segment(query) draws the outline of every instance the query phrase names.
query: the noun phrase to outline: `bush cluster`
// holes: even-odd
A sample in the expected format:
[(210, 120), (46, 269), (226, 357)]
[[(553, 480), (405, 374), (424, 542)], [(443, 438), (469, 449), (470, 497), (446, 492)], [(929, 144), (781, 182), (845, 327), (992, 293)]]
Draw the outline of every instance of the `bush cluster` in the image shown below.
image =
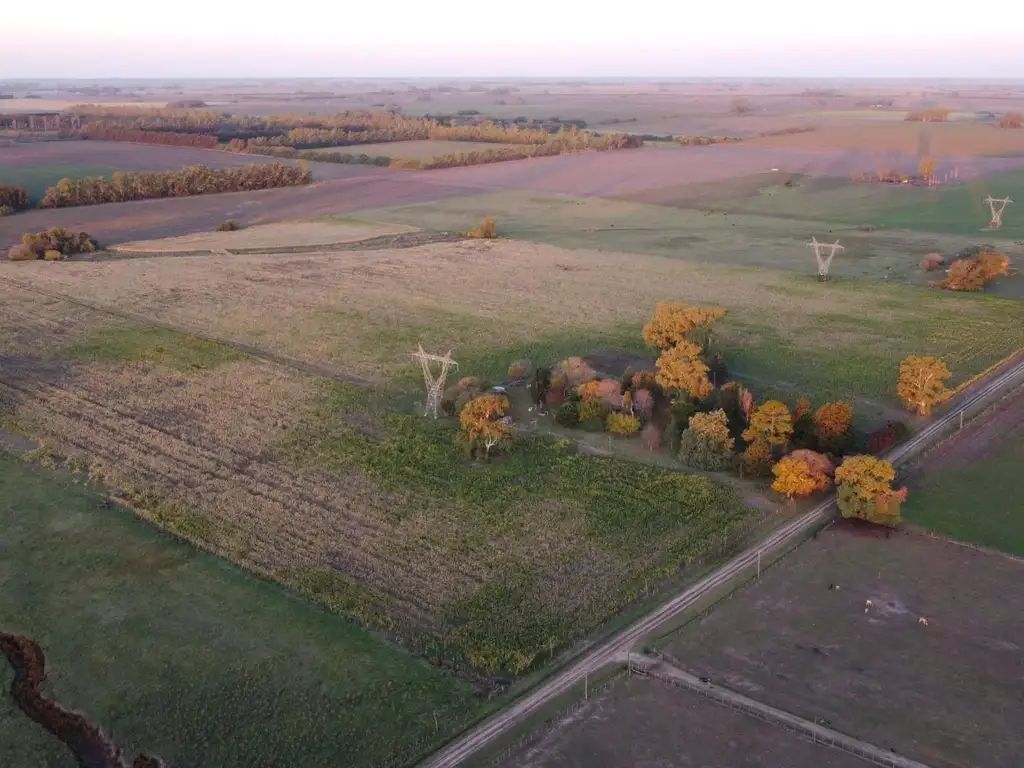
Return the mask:
[(97, 241), (86, 232), (77, 233), (61, 228), (52, 228), (38, 233), (26, 233), (22, 235), (22, 244), (11, 248), (8, 253), (8, 259), (17, 261), (42, 259), (49, 260), (59, 260), (76, 254), (91, 253), (100, 249)]
[(30, 206), (30, 200), (27, 191), (20, 187), (13, 185), (0, 184), (0, 209), (6, 209), (6, 213), (0, 212), (0, 216), (7, 215), (26, 209)]

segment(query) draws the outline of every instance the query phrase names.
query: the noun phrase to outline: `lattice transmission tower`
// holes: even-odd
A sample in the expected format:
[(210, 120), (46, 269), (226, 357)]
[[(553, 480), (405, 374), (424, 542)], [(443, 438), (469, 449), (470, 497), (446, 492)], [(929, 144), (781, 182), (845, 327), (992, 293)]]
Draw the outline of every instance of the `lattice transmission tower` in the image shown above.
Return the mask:
[(1008, 197), (998, 199), (989, 195), (983, 200), (989, 205), (991, 214), (991, 220), (989, 226), (990, 229), (999, 229), (1001, 226), (1001, 221), (1002, 215), (1007, 205), (1014, 202)]
[[(451, 358), (451, 350), (444, 356), (425, 353), (422, 345), (418, 345), (418, 351), (411, 355), (421, 363), (427, 395), (424, 415), (432, 414), (437, 419), (439, 405), (449, 371), (454, 368), (458, 370), (458, 363)], [(431, 367), (432, 363), (440, 363), (440, 371), (435, 374)]]
[[(833, 243), (821, 243), (812, 237), (812, 242), (807, 245), (814, 250), (815, 256), (818, 266), (818, 274), (819, 280), (824, 281), (829, 280), (829, 271), (831, 263), (836, 253), (845, 249), (838, 240)], [(824, 254), (828, 248), (828, 255)]]

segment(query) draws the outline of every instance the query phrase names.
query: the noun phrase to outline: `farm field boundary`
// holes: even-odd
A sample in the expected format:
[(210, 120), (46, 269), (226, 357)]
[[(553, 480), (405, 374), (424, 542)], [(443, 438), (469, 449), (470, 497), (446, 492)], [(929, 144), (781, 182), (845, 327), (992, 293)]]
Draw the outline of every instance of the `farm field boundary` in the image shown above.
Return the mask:
[(923, 764), (905, 757), (886, 752), (874, 745), (749, 698), (716, 683), (704, 683), (697, 677), (684, 670), (677, 662), (665, 654), (659, 654), (655, 657), (635, 654), (626, 655), (620, 654), (619, 661), (629, 665), (632, 671), (698, 694), (721, 705), (738, 710), (746, 714), (810, 737), (813, 743), (823, 743), (884, 768), (929, 768)]

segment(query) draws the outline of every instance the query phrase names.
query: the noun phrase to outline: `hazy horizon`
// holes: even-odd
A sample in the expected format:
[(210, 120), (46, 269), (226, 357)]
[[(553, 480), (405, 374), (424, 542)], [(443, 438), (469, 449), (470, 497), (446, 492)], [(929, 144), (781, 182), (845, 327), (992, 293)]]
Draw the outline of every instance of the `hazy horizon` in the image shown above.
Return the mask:
[(4, 10), (5, 45), (0, 48), (0, 73), (7, 79), (321, 78), (486, 78), (685, 77), (1014, 79), (1024, 77), (1024, 32), (1013, 23), (993, 24), (987, 13), (939, 14), (923, 0), (862, 0), (853, 11), (837, 13), (831, 5), (803, 0), (766, 4), (756, 0), (735, 0), (724, 14), (722, 8), (655, 2), (618, 14), (602, 15), (600, 7), (548, 6), (532, 12), (488, 8), (467, 0), (451, 0), (442, 8), (401, 0), (392, 4), (345, 8), (315, 2), (304, 6), (302, 15), (240, 14), (235, 6), (179, 0), (172, 15), (161, 16), (158, 27), (126, 0), (105, 0), (103, 11), (66, 0), (55, 0), (44, 13), (23, 3)]

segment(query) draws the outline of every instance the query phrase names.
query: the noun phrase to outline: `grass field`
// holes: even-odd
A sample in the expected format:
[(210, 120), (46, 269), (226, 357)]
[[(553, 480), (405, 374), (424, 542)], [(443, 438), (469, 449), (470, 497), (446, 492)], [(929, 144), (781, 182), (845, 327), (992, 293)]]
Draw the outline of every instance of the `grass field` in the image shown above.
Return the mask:
[[(381, 389), (361, 389), (241, 354), (229, 348), (176, 333), (141, 328), (78, 305), (36, 301), (24, 295), (4, 302), (5, 319), (19, 331), (2, 339), (6, 370), (0, 398), (9, 425), (44, 439), (117, 489), (146, 517), (260, 573), (269, 575), (339, 612), (395, 635), (419, 650), (451, 656), (486, 671), (522, 671), (601, 622), (688, 563), (716, 551), (731, 534), (739, 535), (753, 515), (733, 492), (706, 479), (617, 460), (596, 461), (575, 452), (568, 443), (527, 436), (500, 463), (473, 470), (454, 446), (456, 424), (411, 413), (411, 403)], [(401, 392), (407, 381), (399, 377), (393, 384)]]
[(54, 185), (62, 178), (84, 178), (94, 176), (108, 176), (120, 169), (107, 166), (80, 164), (33, 164), (24, 166), (0, 165), (0, 184), (11, 184), (25, 188), (33, 202), (38, 202), (47, 188)]
[(907, 482), (912, 491), (903, 515), (912, 522), (956, 539), (999, 549), (1024, 557), (1024, 501), (1020, 493), (1020, 469), (1024, 464), (1024, 392), (1019, 391), (985, 412), (923, 458), (920, 467), (912, 472)]
[[(411, 224), (430, 229), (452, 229), (494, 214), (501, 236), (574, 248), (588, 248), (667, 257), (711, 265), (764, 267), (814, 275), (817, 269), (808, 244), (813, 236), (821, 240), (839, 239), (846, 250), (834, 260), (831, 272), (836, 277), (862, 277), (922, 286), (935, 276), (919, 272), (917, 264), (925, 254), (936, 251), (952, 253), (968, 244), (993, 243), (1014, 257), (1022, 250), (1013, 242), (1024, 235), (1024, 225), (1014, 224), (1008, 209), (1001, 232), (980, 231), (988, 222), (988, 209), (982, 202), (987, 187), (974, 185), (941, 191), (881, 189), (840, 180), (821, 181), (792, 189), (769, 183), (762, 176), (701, 185), (701, 192), (661, 190), (658, 203), (629, 200), (543, 195), (520, 191), (483, 194), (360, 213), (368, 219)], [(1024, 294), (1024, 280), (1013, 276), (992, 289), (1010, 295)], [(930, 207), (933, 193), (943, 202), (948, 219), (940, 226)], [(1013, 175), (1009, 195), (1024, 176)], [(868, 233), (857, 228), (866, 223), (878, 228)]]
[(507, 145), (485, 142), (434, 140), (417, 140), (414, 141), (389, 142), (338, 147), (330, 147), (315, 151), (325, 153), (336, 153), (389, 157), (393, 159), (409, 159), (424, 160), (447, 154), (495, 150)]
[[(463, 372), (500, 378), (511, 361), (523, 357), (550, 364), (569, 355), (609, 350), (645, 353), (639, 331), (656, 302), (671, 300), (722, 304), (730, 311), (718, 334), (730, 367), (749, 376), (821, 398), (854, 395), (892, 403), (898, 362), (909, 353), (933, 353), (945, 356), (958, 383), (1024, 345), (1021, 304), (980, 295), (956, 295), (852, 278), (821, 285), (813, 277), (785, 271), (704, 264), (687, 260), (503, 241), (468, 241), (389, 250), (187, 258), (161, 257), (88, 263), (7, 265), (2, 276), (15, 281), (327, 367), (382, 383), (411, 371), (408, 354), (420, 342), (431, 348), (454, 348)], [(0, 284), (13, 324), (21, 310), (33, 318), (40, 301)]]
[[(47, 657), (46, 695), (90, 715), (130, 756), (145, 750), (175, 765), (254, 766), (403, 765), (417, 757), (430, 743), (455, 729), (476, 707), (470, 686), (385, 644), (351, 624), (298, 599), (277, 586), (177, 540), (107, 502), (83, 485), (0, 454), (0, 613), (3, 629), (38, 639)], [(0, 764), (7, 766), (71, 766), (67, 748), (14, 707), (6, 692), (0, 699)], [(0, 687), (8, 688), (12, 672), (5, 660), (0, 666)]]
[(959, 768), (964, 765), (1015, 766), (1024, 750), (1024, 734), (1015, 726), (1024, 716), (1019, 680), (1020, 640), (1024, 631), (1024, 613), (1020, 588), (1024, 565), (1007, 558), (979, 553), (919, 535), (897, 534), (891, 538), (838, 526), (822, 533), (763, 574), (760, 580), (657, 645), (688, 670), (755, 699), (810, 720), (825, 719), (835, 729), (938, 768)]

